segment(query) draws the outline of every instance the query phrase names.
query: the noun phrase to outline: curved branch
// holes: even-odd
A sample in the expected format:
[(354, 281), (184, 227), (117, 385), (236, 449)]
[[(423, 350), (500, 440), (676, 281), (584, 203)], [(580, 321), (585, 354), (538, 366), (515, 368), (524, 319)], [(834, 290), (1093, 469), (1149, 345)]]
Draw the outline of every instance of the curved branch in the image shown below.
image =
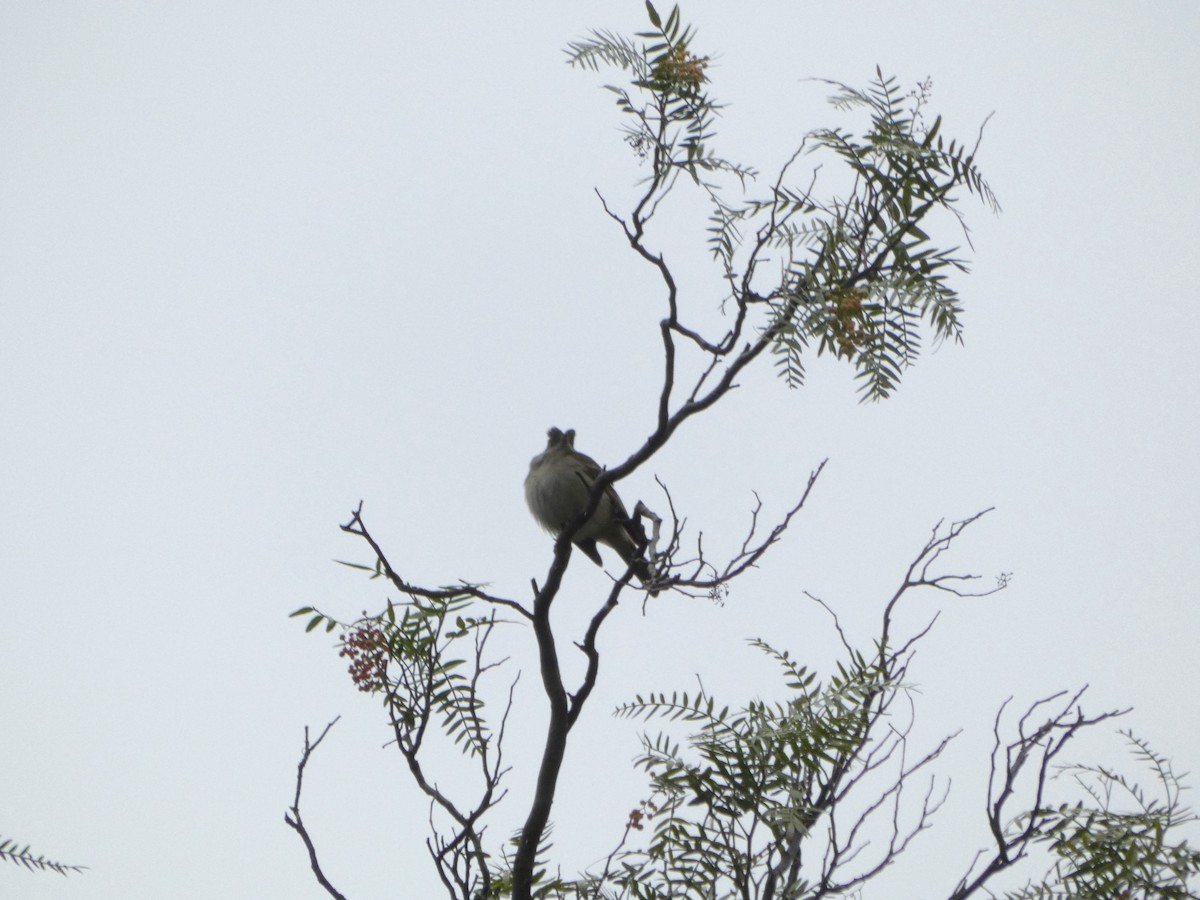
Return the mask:
[(633, 566), (630, 566), (622, 579), (615, 582), (605, 603), (592, 618), (582, 643), (577, 645), (587, 658), (588, 664), (583, 680), (572, 696), (568, 713), (568, 727), (573, 726), (594, 686), (598, 675), (599, 663), (599, 655), (596, 645), (596, 639), (601, 625), (618, 604), (619, 594), (628, 583), (633, 573)]
[(340, 527), (343, 532), (361, 537), (369, 544), (378, 561), (377, 571), (391, 581), (396, 588), (406, 594), (433, 600), (442, 600), (468, 596), (496, 605), (506, 607), (514, 610), (527, 619), (532, 619), (534, 615), (518, 602), (490, 594), (473, 585), (463, 583), (460, 588), (432, 590), (408, 583), (394, 570), (380, 546), (369, 532), (362, 518), (363, 501), (353, 512), (351, 520)]
[(324, 874), (318, 861), (315, 845), (307, 831), (300, 812), (300, 801), (304, 771), (311, 756), (340, 717), (338, 716), (328, 723), (315, 741), (310, 743), (309, 730), (305, 726), (305, 744), (303, 753), (297, 769), (296, 787), (293, 804), (284, 817), (285, 823), (299, 834), (308, 852), (311, 868), (318, 882), (332, 897), (345, 900), (344, 896), (333, 887)]
[(757, 564), (770, 547), (779, 541), (795, 516), (804, 506), (817, 480), (827, 463), (827, 459), (822, 461), (810, 475), (801, 497), (761, 541), (752, 544), (757, 525), (757, 518), (761, 508), (761, 500), (753, 512), (750, 530), (739, 551), (718, 574), (711, 578), (699, 578), (698, 573), (713, 566), (705, 560), (702, 550), (694, 562), (697, 574), (690, 577), (673, 577), (669, 583), (673, 586), (694, 588), (713, 591), (721, 588)]
[(531, 895), (537, 849), (548, 823), (565, 752), (566, 741), (570, 726), (568, 695), (563, 684), (555, 640), (549, 617), (552, 603), (558, 591), (572, 551), (570, 539), (598, 504), (598, 494), (592, 491), (596, 502), (574, 527), (569, 528), (556, 540), (554, 558), (545, 583), (539, 590), (535, 584), (533, 628), (537, 644), (543, 685), (549, 702), (550, 711), (546, 737), (533, 800), (519, 839), (512, 870), (514, 900), (527, 900)]

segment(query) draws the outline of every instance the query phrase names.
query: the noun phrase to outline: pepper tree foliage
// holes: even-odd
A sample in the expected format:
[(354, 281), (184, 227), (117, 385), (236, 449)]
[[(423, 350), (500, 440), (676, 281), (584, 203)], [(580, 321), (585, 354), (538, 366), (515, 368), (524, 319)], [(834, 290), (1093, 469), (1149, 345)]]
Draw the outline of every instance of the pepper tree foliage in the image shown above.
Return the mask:
[[(961, 301), (948, 279), (965, 262), (930, 238), (931, 216), (945, 212), (967, 232), (955, 203), (963, 192), (999, 209), (975, 162), (976, 147), (943, 138), (941, 118), (928, 119), (929, 84), (906, 91), (879, 70), (865, 90), (829, 81), (838, 112), (865, 115), (864, 126), (812, 130), (764, 190), (754, 169), (725, 159), (712, 148), (720, 105), (708, 94), (710, 60), (694, 49), (696, 35), (675, 8), (664, 18), (647, 2), (651, 30), (631, 37), (600, 30), (567, 46), (568, 61), (576, 67), (618, 69), (626, 81), (609, 86), (625, 119), (625, 140), (649, 171), (634, 207), (624, 216), (603, 207), (663, 283), (664, 376), (652, 436), (626, 460), (598, 477), (585, 512), (557, 538), (552, 565), (529, 605), (466, 583), (422, 588), (397, 573), (363, 521), (361, 504), (343, 530), (370, 546), (371, 564), (348, 563), (399, 591), (382, 612), (347, 623), (309, 606), (297, 611), (311, 630), (341, 631), (340, 647), (356, 686), (380, 700), (410, 776), (429, 801), (427, 849), (449, 897), (465, 900), (492, 898), (811, 898), (857, 895), (931, 826), (948, 789), (932, 779), (916, 788), (953, 736), (919, 752), (908, 748), (914, 698), (908, 673), (917, 647), (934, 625), (897, 635), (893, 613), (914, 591), (980, 597), (1005, 587), (975, 588), (977, 576), (946, 573), (942, 556), (983, 513), (936, 527), (882, 607), (878, 632), (866, 643), (852, 640), (827, 604), (843, 659), (824, 677), (765, 640), (751, 643), (779, 667), (782, 699), (724, 705), (705, 690), (641, 695), (615, 710), (620, 718), (664, 721), (664, 731), (645, 734), (638, 763), (648, 774), (647, 790), (604, 862), (572, 878), (551, 862), (550, 813), (569, 736), (599, 676), (597, 635), (632, 579), (632, 568), (617, 580), (575, 645), (587, 659), (584, 678), (572, 688), (563, 677), (549, 613), (571, 555), (571, 536), (598, 507), (603, 490), (647, 462), (686, 420), (722, 400), (746, 366), (771, 354), (790, 387), (802, 385), (808, 353), (829, 354), (853, 364), (863, 400), (888, 398), (928, 339), (962, 341)], [(1150, 767), (1160, 793), (1154, 796), (1116, 772), (1097, 767), (1055, 768), (1074, 736), (1121, 713), (1084, 714), (1080, 692), (1036, 700), (1015, 721), (1005, 706), (997, 713), (983, 828), (992, 838), (954, 883), (928, 885), (927, 896), (995, 896), (996, 879), (1024, 861), (1043, 869), (1005, 897), (1186, 897), (1200, 858), (1177, 834), (1196, 819), (1180, 799), (1181, 782), (1165, 759), (1130, 735), (1136, 758)], [(510, 844), (486, 833), (490, 814), (506, 796), (504, 738), (517, 678), (505, 690), (489, 687), (506, 667), (488, 648), (497, 626), (530, 625), (549, 709), (549, 726), (527, 819)], [(647, 226), (680, 180), (703, 192), (711, 205), (708, 243), (728, 291), (726, 333), (710, 338), (687, 325), (674, 274), (647, 236)], [(756, 509), (743, 547), (724, 563), (682, 548), (683, 520), (673, 509), (666, 547), (659, 547), (658, 517), (648, 547), (661, 597), (725, 596), (729, 583), (764, 557), (802, 507), (821, 470), (818, 466), (800, 500), (764, 537)], [(323, 867), (300, 808), (304, 770), (330, 726), (313, 742), (306, 738), (287, 824), (302, 837), (315, 878), (331, 896), (342, 897)], [(447, 746), (456, 747), (474, 770), (477, 790), (466, 799), (442, 786), (426, 767)], [(706, 362), (691, 388), (680, 388), (677, 358), (687, 350)], [(831, 159), (846, 176), (842, 189), (823, 192), (820, 171)]]
[(65, 876), (73, 872), (78, 873), (84, 871), (87, 867), (76, 865), (70, 865), (46, 859), (43, 855), (34, 856), (29, 845), (21, 846), (20, 842), (0, 836), (0, 861), (8, 861), (19, 866), (24, 866), (27, 870), (50, 871)]
[[(956, 249), (937, 249), (921, 225), (932, 212), (949, 211), (962, 222), (955, 204), (956, 193), (965, 190), (999, 211), (997, 200), (974, 162), (978, 141), (971, 147), (941, 135), (941, 117), (926, 123), (929, 81), (908, 92), (880, 71), (865, 90), (833, 81), (832, 105), (843, 111), (865, 110), (870, 121), (862, 135), (843, 127), (811, 130), (765, 194), (731, 201), (707, 176), (731, 172), (743, 184), (758, 173), (715, 154), (710, 145), (720, 107), (706, 92), (708, 59), (692, 52), (693, 30), (682, 24), (677, 6), (664, 21), (648, 3), (655, 30), (633, 39), (602, 30), (568, 47), (572, 63), (596, 69), (603, 63), (631, 73), (632, 86), (609, 86), (627, 120), (625, 138), (643, 158), (652, 158), (653, 179), (664, 181), (661, 190), (643, 202), (656, 203), (678, 173), (687, 172), (711, 197), (710, 246), (737, 301), (767, 305), (771, 312), (772, 350), (790, 387), (803, 384), (805, 351), (815, 342), (818, 355), (828, 352), (854, 362), (863, 399), (876, 400), (889, 396), (920, 352), (922, 321), (931, 328), (934, 340), (962, 341), (961, 302), (946, 275), (966, 268)], [(816, 177), (792, 180), (793, 165), (812, 156), (831, 156), (853, 178), (847, 190), (824, 197), (816, 189)], [(756, 277), (766, 248), (782, 254), (782, 276), (767, 291), (759, 292)]]

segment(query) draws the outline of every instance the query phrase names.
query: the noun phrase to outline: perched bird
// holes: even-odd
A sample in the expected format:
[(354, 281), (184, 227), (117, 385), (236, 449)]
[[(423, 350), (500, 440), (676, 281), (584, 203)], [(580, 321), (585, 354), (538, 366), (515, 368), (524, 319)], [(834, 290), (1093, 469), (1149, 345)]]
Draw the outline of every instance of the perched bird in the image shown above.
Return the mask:
[[(540, 525), (557, 537), (585, 510), (591, 489), (603, 470), (597, 462), (574, 449), (575, 431), (552, 428), (548, 432), (548, 443), (545, 451), (532, 459), (524, 484), (526, 500), (531, 512)], [(593, 515), (573, 535), (572, 542), (599, 566), (603, 564), (596, 543), (604, 544), (615, 550), (627, 566), (632, 565), (634, 573), (644, 585), (652, 580), (651, 568), (641, 554), (646, 538), (639, 524), (631, 519), (613, 486), (608, 485)]]

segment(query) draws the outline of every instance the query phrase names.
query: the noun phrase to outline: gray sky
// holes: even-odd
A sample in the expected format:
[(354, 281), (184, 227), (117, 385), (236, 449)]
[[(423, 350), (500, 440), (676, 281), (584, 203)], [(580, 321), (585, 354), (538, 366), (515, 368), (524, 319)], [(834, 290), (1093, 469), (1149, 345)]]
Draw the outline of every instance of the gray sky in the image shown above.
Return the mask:
[[(354, 692), (328, 637), (305, 634), (286, 614), (308, 604), (345, 617), (382, 605), (386, 592), (329, 560), (368, 558), (337, 526), (358, 502), (396, 565), (417, 582), (476, 580), (522, 600), (549, 565), (551, 544), (525, 511), (520, 483), (550, 424), (578, 429), (578, 447), (605, 463), (622, 460), (651, 428), (657, 388), (658, 285), (599, 208), (594, 186), (620, 207), (643, 172), (620, 141), (618, 116), (598, 77), (568, 70), (560, 48), (590, 27), (642, 30), (641, 3), (0, 4), (0, 592), (5, 624), (0, 636), (0, 831), (55, 859), (92, 867), (70, 879), (0, 868), (0, 895), (39, 898), (321, 897), (296, 836), (283, 825), (304, 729), (344, 715), (310, 770), (306, 815), (332, 879), (352, 898), (437, 895), (422, 845), (426, 807), (410, 787), (376, 704)], [(852, 636), (869, 643), (882, 606), (935, 522), (997, 506), (959, 545), (949, 569), (1016, 576), (1007, 592), (980, 602), (921, 597), (901, 617), (910, 629), (943, 611), (909, 675), (919, 688), (914, 750), (962, 727), (942, 766), (954, 788), (939, 825), (873, 895), (915, 898), (945, 894), (987, 838), (981, 813), (994, 709), (1088, 684), (1087, 709), (1136, 708), (1123, 722), (1189, 771), (1200, 753), (1198, 613), (1198, 310), (1193, 265), (1200, 204), (1197, 4), (728, 3), (698, 0), (683, 10), (711, 54), (724, 154), (772, 173), (808, 129), (842, 122), (812, 76), (865, 84), (877, 64), (909, 84), (930, 75), (947, 133), (969, 139), (993, 110), (979, 160), (1006, 210), (1000, 218), (966, 202), (976, 249), (973, 274), (956, 282), (966, 302), (967, 345), (926, 354), (892, 401), (859, 407), (849, 369), (817, 365), (805, 390), (790, 393), (765, 368), (620, 488), (626, 499), (661, 503), (652, 475), (661, 475), (710, 548), (733, 548), (758, 490), (778, 515), (824, 457), (830, 464), (788, 540), (719, 607), (669, 597), (623, 604), (602, 637), (603, 679), (571, 744), (554, 835), (568, 873), (605, 855), (646, 788), (631, 767), (638, 729), (608, 712), (637, 691), (708, 688), (730, 703), (779, 691), (772, 668), (743, 642), (758, 635), (819, 666), (833, 658), (837, 637), (802, 589), (834, 605)], [(513, 720), (511, 795), (493, 828), (499, 836), (520, 822), (543, 718), (529, 635), (506, 633), (528, 709)], [(703, 207), (684, 193), (663, 239), (697, 316), (710, 323), (722, 292), (702, 247)], [(605, 584), (603, 572), (577, 558), (555, 610), (563, 641), (576, 637)], [(1108, 731), (1079, 746), (1079, 757), (1121, 761)]]

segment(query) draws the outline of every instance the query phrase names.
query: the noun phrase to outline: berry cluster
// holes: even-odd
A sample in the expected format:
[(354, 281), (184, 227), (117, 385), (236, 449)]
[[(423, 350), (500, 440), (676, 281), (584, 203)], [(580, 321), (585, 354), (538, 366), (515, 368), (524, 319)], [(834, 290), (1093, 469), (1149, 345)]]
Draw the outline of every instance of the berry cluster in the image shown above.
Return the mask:
[(653, 816), (658, 810), (655, 804), (649, 801), (644, 800), (640, 802), (638, 807), (630, 811), (629, 818), (627, 822), (627, 828), (640, 831), (644, 829), (644, 820)]
[(373, 693), (384, 688), (387, 683), (387, 668), (388, 658), (386, 637), (381, 629), (375, 624), (358, 626), (342, 635), (340, 656), (349, 658), (348, 670), (352, 679), (360, 691)]
[(830, 307), (830, 333), (838, 345), (837, 356), (852, 359), (865, 343), (866, 337), (864, 326), (866, 316), (862, 305), (867, 293), (856, 289), (848, 289), (839, 293)]
[(652, 75), (652, 87), (661, 90), (673, 90), (681, 95), (693, 95), (699, 92), (701, 85), (706, 81), (705, 70), (709, 63), (708, 57), (698, 57), (688, 52), (686, 45), (679, 44), (656, 62)]

